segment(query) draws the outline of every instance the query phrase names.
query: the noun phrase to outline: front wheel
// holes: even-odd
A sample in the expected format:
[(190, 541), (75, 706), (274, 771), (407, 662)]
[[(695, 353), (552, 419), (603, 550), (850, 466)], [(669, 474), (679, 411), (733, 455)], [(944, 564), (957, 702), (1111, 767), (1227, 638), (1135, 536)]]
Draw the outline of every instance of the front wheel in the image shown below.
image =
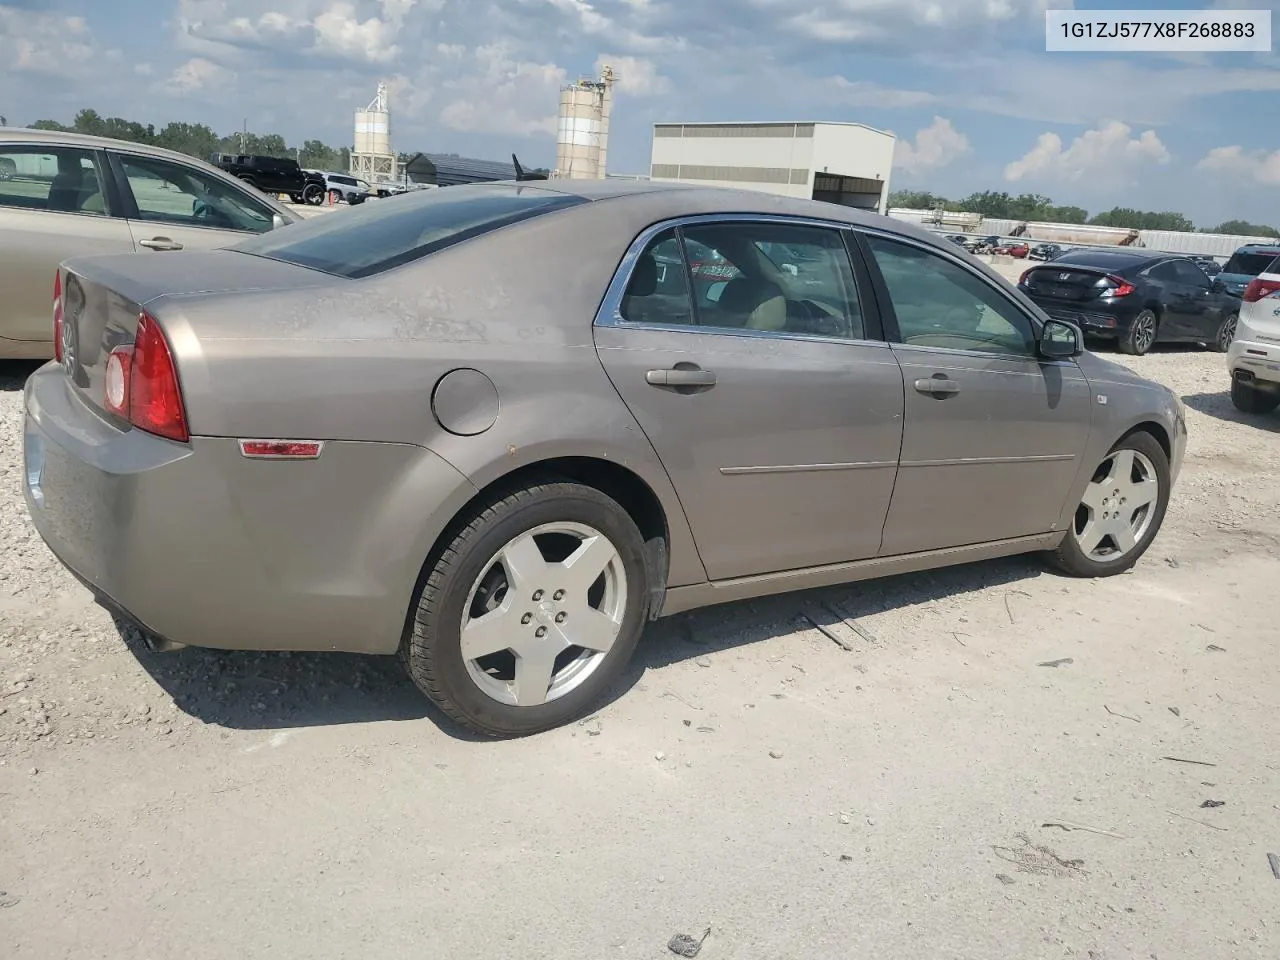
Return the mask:
[(321, 205), (324, 199), (326, 191), (324, 187), (316, 183), (308, 183), (304, 188), (302, 196), (305, 204), (316, 206)]
[(631, 517), (611, 497), (584, 485), (551, 479), (496, 499), (480, 509), (431, 562), (401, 654), (414, 683), (451, 718), (476, 732), (495, 737), (525, 736), (562, 725), (590, 711), (624, 670), (648, 617), (650, 597), (642, 537)]
[(1168, 458), (1159, 443), (1147, 432), (1137, 432), (1121, 440), (1098, 465), (1072, 518), (1068, 532), (1057, 549), (1048, 556), (1050, 563), (1068, 575), (1091, 578), (1111, 576), (1125, 572), (1133, 567), (1150, 546), (1162, 525), (1171, 489)]
[(1280, 404), (1280, 391), (1274, 392), (1267, 392), (1240, 380), (1233, 378), (1231, 388), (1231, 398), (1234, 406), (1242, 412), (1257, 415), (1265, 415), (1276, 409)]
[(1146, 354), (1156, 342), (1158, 330), (1158, 319), (1152, 310), (1147, 309), (1140, 312), (1132, 321), (1126, 334), (1119, 338), (1119, 350), (1125, 354), (1141, 356)]

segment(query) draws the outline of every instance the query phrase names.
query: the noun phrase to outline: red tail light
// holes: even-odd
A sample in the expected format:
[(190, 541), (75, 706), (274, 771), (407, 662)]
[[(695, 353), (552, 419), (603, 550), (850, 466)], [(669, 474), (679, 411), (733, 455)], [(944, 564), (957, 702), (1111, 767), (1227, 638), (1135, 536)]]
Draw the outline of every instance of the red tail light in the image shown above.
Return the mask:
[(1253, 279), (1247, 286), (1242, 297), (1244, 302), (1253, 303), (1280, 292), (1280, 281), (1263, 279), (1259, 277)]
[(145, 312), (140, 315), (132, 347), (118, 347), (109, 355), (104, 388), (104, 404), (108, 410), (127, 419), (136, 428), (179, 442), (188, 442), (189, 435), (184, 406), (172, 354), (158, 323)]
[(52, 316), (55, 359), (61, 364), (63, 358), (62, 332), (63, 322), (63, 309), (61, 275), (60, 270), (56, 269), (53, 290), (53, 311)]
[(1136, 287), (1125, 280), (1119, 277), (1109, 275), (1106, 279), (1116, 286), (1108, 294), (1114, 297), (1124, 297), (1130, 295), (1135, 291)]

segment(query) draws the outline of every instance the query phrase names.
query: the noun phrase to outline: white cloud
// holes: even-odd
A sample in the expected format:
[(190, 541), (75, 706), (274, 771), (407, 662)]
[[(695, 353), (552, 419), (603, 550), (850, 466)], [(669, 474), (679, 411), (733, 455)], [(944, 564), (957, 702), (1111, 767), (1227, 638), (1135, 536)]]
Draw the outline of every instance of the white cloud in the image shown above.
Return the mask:
[(835, 76), (824, 82), (831, 86), (825, 93), (845, 105), (859, 107), (871, 107), (883, 109), (901, 109), (921, 106), (937, 102), (938, 97), (934, 94), (923, 91), (891, 88), (872, 81), (851, 81), (843, 76)]
[(1146, 130), (1135, 138), (1131, 137), (1132, 127), (1118, 121), (1111, 121), (1099, 128), (1086, 131), (1064, 149), (1062, 139), (1052, 131), (1041, 135), (1032, 149), (1021, 158), (1007, 165), (1004, 172), (1006, 180), (1077, 181), (1086, 176), (1113, 179), (1123, 178), (1137, 167), (1151, 163), (1165, 164), (1171, 161), (1170, 153), (1153, 130)]
[(208, 60), (201, 58), (193, 58), (182, 65), (173, 72), (164, 85), (169, 92), (179, 95), (184, 95), (197, 92), (211, 86), (215, 86), (226, 83), (231, 77), (230, 71)]
[(1239, 145), (1214, 148), (1197, 163), (1197, 169), (1205, 170), (1249, 180), (1268, 185), (1280, 185), (1280, 150), (1269, 153), (1265, 150), (1247, 151)]
[(553, 63), (540, 63), (516, 59), (509, 44), (490, 44), (474, 50), (475, 65), (480, 68), (479, 74), (443, 84), (441, 93), (454, 96), (438, 116), (442, 124), (455, 130), (499, 134), (518, 137), (540, 134), (554, 136), (559, 89), (566, 83), (566, 71)]
[(899, 139), (896, 144), (894, 162), (895, 166), (909, 173), (919, 173), (944, 167), (971, 151), (971, 145), (967, 137), (955, 129), (950, 121), (940, 116), (935, 116), (931, 125), (916, 132), (915, 144), (906, 139)]
[[(922, 31), (934, 32), (979, 31), (996, 24), (1018, 21), (1043, 24), (1045, 9), (1072, 7), (1072, 0), (812, 0), (804, 11), (788, 15), (784, 21), (787, 28), (810, 39), (826, 43), (865, 43), (906, 45)], [(781, 5), (773, 0), (747, 0), (747, 4), (762, 10), (778, 9)]]
[(97, 51), (84, 18), (78, 16), (64, 17), (50, 13), (20, 9), (0, 4), (0, 70), (7, 68), (16, 72), (44, 75), (58, 78), (89, 73)]
[(673, 88), (669, 79), (659, 74), (656, 65), (650, 60), (643, 58), (605, 54), (601, 54), (594, 63), (595, 75), (599, 76), (605, 65), (611, 65), (617, 77), (616, 87), (619, 91), (639, 97), (653, 97), (667, 95)]

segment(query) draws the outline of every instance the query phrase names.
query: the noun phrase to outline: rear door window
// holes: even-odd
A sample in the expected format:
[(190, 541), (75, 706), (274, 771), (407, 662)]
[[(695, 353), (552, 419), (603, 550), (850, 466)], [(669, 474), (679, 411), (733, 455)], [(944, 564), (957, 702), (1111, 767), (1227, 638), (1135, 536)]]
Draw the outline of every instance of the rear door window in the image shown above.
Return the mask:
[(587, 202), (582, 198), (525, 186), (483, 185), (437, 189), (385, 204), (369, 204), (338, 215), (313, 218), (235, 245), (232, 250), (279, 260), (353, 279), (373, 275), (421, 258), (439, 250), (509, 225)]
[(0, 206), (31, 210), (104, 216), (107, 212), (103, 184), (94, 151), (71, 147), (24, 145), (0, 145)]

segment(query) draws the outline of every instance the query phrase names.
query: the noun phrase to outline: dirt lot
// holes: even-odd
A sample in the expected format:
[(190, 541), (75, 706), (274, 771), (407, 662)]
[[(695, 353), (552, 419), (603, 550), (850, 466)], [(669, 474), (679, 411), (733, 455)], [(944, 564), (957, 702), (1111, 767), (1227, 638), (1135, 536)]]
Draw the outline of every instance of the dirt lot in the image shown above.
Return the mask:
[[(714, 610), (652, 628), (618, 697), (589, 722), (518, 743), (476, 743), (440, 720), (389, 661), (345, 657), (143, 652), (126, 641), (42, 546), (21, 505), (20, 368), (6, 367), (0, 407), (0, 943), (11, 960), (78, 958), (664, 958), (672, 934), (710, 931), (701, 958), (1274, 958), (1280, 889), (1265, 855), (1280, 851), (1280, 770), (1275, 713), (1280, 682), (1280, 415), (1246, 423), (1230, 406), (1221, 356), (1174, 349), (1132, 362), (1139, 371), (1176, 387), (1190, 407), (1191, 449), (1161, 537), (1133, 574), (1098, 583), (1060, 579), (1029, 560), (1013, 560)], [(870, 631), (851, 653), (796, 620), (802, 601), (843, 607)]]

